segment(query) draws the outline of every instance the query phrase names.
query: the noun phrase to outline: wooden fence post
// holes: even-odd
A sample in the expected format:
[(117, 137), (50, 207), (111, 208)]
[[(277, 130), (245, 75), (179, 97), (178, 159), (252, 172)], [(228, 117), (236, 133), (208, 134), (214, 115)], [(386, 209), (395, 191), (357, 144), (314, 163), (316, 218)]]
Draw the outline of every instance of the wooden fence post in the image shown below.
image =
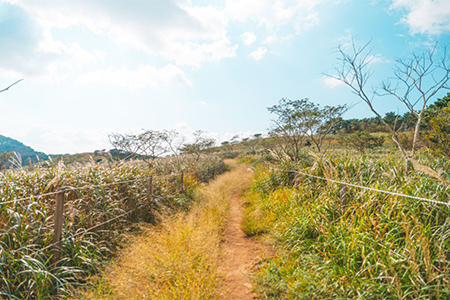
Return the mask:
[(153, 180), (153, 176), (151, 175), (148, 179), (148, 187), (149, 199), (150, 201), (153, 197), (153, 186), (152, 184)]
[(342, 213), (345, 213), (347, 206), (348, 202), (347, 189), (347, 185), (345, 184), (340, 184), (340, 195), (341, 207)]
[(180, 185), (180, 190), (183, 194), (184, 190), (184, 172), (181, 172)]
[(60, 259), (60, 243), (62, 235), (64, 204), (65, 190), (61, 188), (56, 195), (55, 213), (54, 222), (54, 229), (53, 242), (52, 240), (53, 246), (53, 251), (52, 262), (57, 263)]

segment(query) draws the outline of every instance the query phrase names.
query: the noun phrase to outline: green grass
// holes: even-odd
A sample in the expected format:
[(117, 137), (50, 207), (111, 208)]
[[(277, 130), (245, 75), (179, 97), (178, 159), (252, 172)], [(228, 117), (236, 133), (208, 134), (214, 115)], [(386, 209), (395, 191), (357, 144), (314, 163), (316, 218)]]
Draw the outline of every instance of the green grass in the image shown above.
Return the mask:
[[(9, 299), (45, 299), (57, 295), (61, 296), (68, 295), (73, 288), (85, 284), (86, 278), (100, 270), (104, 262), (110, 260), (121, 241), (121, 233), (134, 229), (133, 222), (158, 222), (157, 216), (188, 209), (193, 200), (193, 195), (200, 181), (206, 181), (225, 170), (223, 162), (213, 157), (203, 157), (199, 162), (184, 156), (182, 168), (187, 171), (184, 178), (184, 193), (180, 192), (180, 175), (153, 177), (153, 197), (149, 197), (146, 179), (151, 175), (169, 175), (180, 170), (173, 166), (172, 158), (159, 160), (155, 169), (149, 169), (145, 163), (137, 161), (110, 163), (112, 162), (65, 165), (61, 163), (55, 166), (42, 166), (32, 170), (23, 168), (0, 173), (0, 296)], [(61, 260), (52, 264), (52, 244), (54, 217), (54, 196), (36, 197), (23, 201), (7, 203), (15, 199), (51, 192), (66, 186), (77, 188), (88, 186), (96, 186), (66, 193)], [(140, 208), (123, 217), (89, 231), (89, 229), (138, 207)], [(119, 183), (132, 179), (132, 183)]]
[(199, 189), (196, 201), (189, 212), (185, 212), (164, 218), (156, 227), (150, 227), (143, 235), (136, 237), (121, 252), (114, 264), (109, 265), (103, 273), (101, 279), (94, 280), (90, 289), (77, 295), (76, 299), (211, 299), (223, 299), (224, 290), (219, 289), (224, 278), (220, 271), (221, 242), (229, 208), (228, 202), (230, 198), (240, 196), (251, 181), (252, 174), (248, 172), (246, 166), (241, 165)]
[[(247, 197), (244, 230), (249, 235), (264, 233), (277, 245), (278, 256), (263, 263), (255, 279), (257, 292), (262, 293), (264, 299), (442, 299), (450, 297), (450, 209), (445, 206), (438, 206), (414, 200), (351, 188), (347, 190), (348, 204), (344, 208), (339, 197), (339, 185), (312, 178), (283, 173), (260, 170), (251, 192)], [(447, 184), (417, 172), (409, 174), (404, 173), (402, 161), (388, 155), (376, 158), (356, 156), (327, 155), (317, 157), (311, 166), (302, 168), (305, 173), (372, 187), (448, 202), (450, 194)], [(422, 156), (422, 162), (432, 167), (441, 166), (441, 176), (448, 178), (445, 168), (449, 163), (432, 161)]]

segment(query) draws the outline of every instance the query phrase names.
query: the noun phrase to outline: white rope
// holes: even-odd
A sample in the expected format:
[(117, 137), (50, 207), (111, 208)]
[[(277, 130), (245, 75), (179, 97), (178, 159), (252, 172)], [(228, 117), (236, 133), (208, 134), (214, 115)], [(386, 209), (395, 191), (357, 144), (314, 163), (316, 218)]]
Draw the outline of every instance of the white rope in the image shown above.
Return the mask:
[[(119, 184), (129, 183), (134, 182), (146, 180), (148, 178), (141, 178), (139, 179), (129, 180), (125, 181), (121, 181), (107, 184), (91, 185), (84, 186), (78, 187), (65, 187), (66, 191), (73, 191), (87, 189), (91, 189), (99, 187), (104, 187), (111, 186)], [(64, 191), (62, 190), (60, 191), (52, 192), (36, 195), (32, 195), (27, 197), (16, 199), (10, 201), (0, 202), (1, 205), (9, 204), (31, 199), (34, 198), (40, 198), (44, 196), (54, 195)]]
[(119, 184), (129, 183), (133, 182), (142, 181), (148, 178), (139, 178), (141, 179), (136, 179), (123, 181), (106, 184), (90, 185), (83, 186), (79, 187), (68, 187), (67, 186), (68, 190), (73, 191), (87, 189), (93, 189), (99, 187), (104, 187), (111, 186)]
[[(146, 177), (144, 178), (136, 179), (116, 182), (112, 183), (104, 184), (93, 185), (89, 185), (78, 187), (66, 187), (67, 190), (73, 191), (87, 189), (91, 189), (99, 187), (104, 187), (127, 183), (142, 181), (146, 180), (150, 177)], [(0, 205), (4, 205), (23, 201), (32, 199), (33, 198), (39, 198), (44, 196), (55, 195), (62, 191), (57, 191), (55, 192), (51, 192), (37, 195), (33, 195), (8, 201), (2, 202), (0, 202)], [(171, 177), (179, 175), (181, 175), (181, 173), (176, 173), (178, 174), (158, 175), (153, 175), (154, 178), (162, 178)]]
[(92, 230), (99, 227), (109, 223), (113, 221), (129, 214), (135, 211), (141, 207), (139, 207), (135, 209), (122, 214), (106, 221), (89, 228), (72, 235), (68, 237), (64, 238), (57, 242), (51, 244), (41, 249), (43, 250), (40, 251), (43, 251), (60, 243), (70, 238), (73, 238), (83, 234), (87, 233)]
[(421, 197), (413, 196), (405, 194), (388, 191), (369, 187), (359, 185), (345, 182), (341, 181), (318, 176), (294, 170), (284, 170), (276, 168), (270, 168), (278, 171), (296, 173), (304, 176), (316, 178), (322, 180), (354, 187), (366, 190), (368, 190), (391, 195), (396, 196), (419, 200), (431, 203), (433, 204), (449, 206), (450, 208), (450, 203)]
[(59, 191), (55, 192), (51, 192), (37, 195), (32, 195), (27, 197), (16, 199), (10, 201), (0, 202), (1, 205), (9, 204), (19, 202), (26, 200), (29, 200), (33, 198), (39, 198), (45, 196), (54, 195), (59, 193)]

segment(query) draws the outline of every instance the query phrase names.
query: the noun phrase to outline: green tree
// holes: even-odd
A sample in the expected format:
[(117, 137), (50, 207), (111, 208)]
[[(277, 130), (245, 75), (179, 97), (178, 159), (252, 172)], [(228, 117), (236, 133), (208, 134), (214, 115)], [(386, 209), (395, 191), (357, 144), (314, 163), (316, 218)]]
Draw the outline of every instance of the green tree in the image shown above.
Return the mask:
[(277, 116), (273, 121), (274, 125), (270, 131), (270, 135), (282, 138), (283, 142), (280, 149), (291, 159), (296, 162), (299, 158), (300, 150), (303, 145), (306, 138), (310, 139), (314, 144), (319, 152), (322, 150), (322, 144), (326, 135), (328, 135), (343, 114), (347, 109), (346, 105), (333, 107), (329, 106), (321, 107), (315, 103), (311, 102), (307, 98), (299, 100), (293, 100), (282, 98), (277, 105), (268, 108), (269, 112)]
[(383, 136), (377, 137), (373, 135), (366, 131), (359, 131), (344, 137), (344, 142), (358, 151), (362, 154), (364, 154), (367, 149), (374, 149), (382, 146), (385, 140)]
[(241, 142), (246, 148), (247, 146), (247, 152), (251, 154), (256, 154), (257, 148), (261, 141), (261, 137), (262, 135), (261, 133), (257, 133), (247, 138), (242, 139), (242, 142)]
[(442, 155), (450, 159), (450, 107), (444, 107), (436, 116), (430, 119), (429, 125), (429, 129), (425, 135), (425, 137), (428, 141), (433, 152), (439, 155)]
[(391, 126), (395, 126), (398, 120), (399, 116), (394, 112), (387, 112), (383, 118), (385, 122)]
[(268, 111), (276, 116), (277, 118), (273, 120), (274, 126), (270, 129), (269, 134), (275, 137), (280, 137), (283, 141), (279, 146), (282, 152), (295, 162), (298, 160), (301, 147), (305, 138), (305, 134), (304, 121), (298, 112), (303, 110), (308, 103), (307, 99), (297, 100), (293, 100), (282, 98), (277, 105), (268, 108)]
[(426, 128), (431, 119), (435, 117), (445, 108), (450, 106), (450, 94), (449, 92), (446, 96), (437, 100), (426, 108), (424, 114), (423, 122), (425, 123), (424, 126)]
[(334, 127), (341, 119), (341, 117), (348, 109), (346, 105), (330, 106), (326, 106), (322, 107), (312, 102), (308, 105), (303, 113), (303, 117), (305, 121), (304, 125), (306, 130), (306, 134), (313, 143), (319, 153), (322, 151), (322, 146), (326, 136), (332, 131)]

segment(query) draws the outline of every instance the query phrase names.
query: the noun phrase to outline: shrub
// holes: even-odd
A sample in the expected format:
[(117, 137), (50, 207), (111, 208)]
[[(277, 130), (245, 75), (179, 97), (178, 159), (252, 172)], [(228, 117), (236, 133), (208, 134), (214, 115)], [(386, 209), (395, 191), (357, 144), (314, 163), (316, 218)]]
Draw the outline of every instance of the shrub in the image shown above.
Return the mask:
[(364, 154), (367, 149), (373, 149), (379, 147), (383, 145), (385, 139), (384, 136), (381, 136), (377, 137), (371, 134), (366, 131), (360, 131), (355, 133), (348, 135), (344, 138), (345, 143), (358, 151), (362, 154)]

